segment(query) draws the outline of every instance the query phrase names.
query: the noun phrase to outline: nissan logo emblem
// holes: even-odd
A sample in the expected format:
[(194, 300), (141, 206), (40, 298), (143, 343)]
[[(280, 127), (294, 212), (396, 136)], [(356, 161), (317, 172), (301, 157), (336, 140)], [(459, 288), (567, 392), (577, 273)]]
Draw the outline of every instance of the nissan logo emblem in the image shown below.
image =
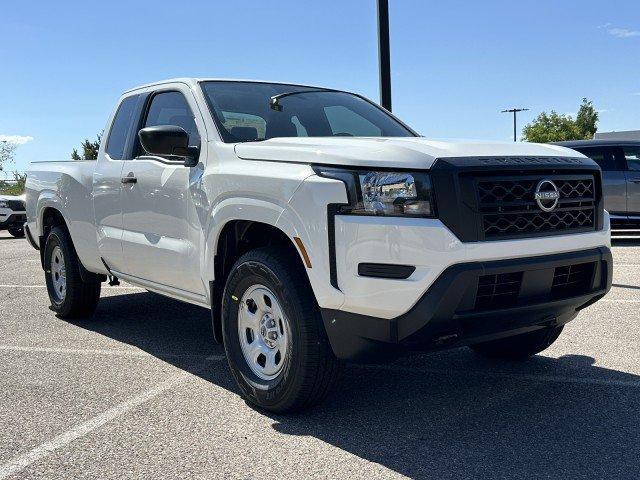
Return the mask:
[(537, 184), (534, 195), (536, 202), (540, 209), (546, 212), (549, 212), (555, 209), (558, 204), (560, 196), (559, 188), (549, 179), (543, 179)]

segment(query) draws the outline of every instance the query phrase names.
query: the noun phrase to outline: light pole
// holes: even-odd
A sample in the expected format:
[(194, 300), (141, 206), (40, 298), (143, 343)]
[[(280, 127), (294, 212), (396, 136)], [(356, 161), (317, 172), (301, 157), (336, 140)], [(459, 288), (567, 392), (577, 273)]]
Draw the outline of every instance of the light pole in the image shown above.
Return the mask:
[(389, 13), (388, 0), (377, 0), (378, 31), (379, 61), (380, 97), (382, 107), (390, 111), (392, 110), (391, 97), (391, 84), (390, 61), (389, 22)]
[(503, 113), (513, 113), (513, 137), (515, 143), (517, 140), (517, 121), (516, 116), (518, 112), (527, 111), (530, 109), (526, 108), (513, 108), (511, 109), (507, 109), (500, 112)]

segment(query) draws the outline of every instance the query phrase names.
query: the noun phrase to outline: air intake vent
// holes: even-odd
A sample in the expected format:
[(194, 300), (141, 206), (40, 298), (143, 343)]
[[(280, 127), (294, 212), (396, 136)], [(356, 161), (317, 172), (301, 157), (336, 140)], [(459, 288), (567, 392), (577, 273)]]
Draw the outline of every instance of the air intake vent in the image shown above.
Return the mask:
[(488, 275), (479, 277), (475, 306), (475, 311), (490, 310), (509, 307), (514, 305), (517, 301), (522, 281), (523, 272), (513, 272), (511, 273)]
[(587, 263), (571, 265), (556, 268), (554, 274), (553, 282), (551, 292), (552, 298), (567, 298), (587, 293), (591, 290), (591, 286), (593, 278), (595, 263)]
[(16, 211), (25, 211), (25, 202), (21, 200), (8, 200), (8, 205), (11, 210)]

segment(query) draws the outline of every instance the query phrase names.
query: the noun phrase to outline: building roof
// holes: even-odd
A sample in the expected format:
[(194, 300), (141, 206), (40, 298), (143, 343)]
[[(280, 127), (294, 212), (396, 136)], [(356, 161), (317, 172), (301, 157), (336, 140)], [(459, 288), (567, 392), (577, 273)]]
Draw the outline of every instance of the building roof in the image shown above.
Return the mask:
[(640, 140), (640, 130), (631, 130), (627, 131), (622, 131), (600, 132), (596, 132), (593, 139), (600, 140), (606, 139), (621, 140)]

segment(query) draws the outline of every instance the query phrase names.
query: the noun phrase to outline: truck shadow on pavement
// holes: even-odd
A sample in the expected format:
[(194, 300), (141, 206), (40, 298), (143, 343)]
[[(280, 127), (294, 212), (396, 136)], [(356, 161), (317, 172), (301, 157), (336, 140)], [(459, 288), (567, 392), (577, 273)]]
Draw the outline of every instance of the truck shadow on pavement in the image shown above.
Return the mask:
[[(557, 359), (539, 356), (523, 363), (487, 361), (465, 349), (450, 351), (404, 358), (390, 365), (376, 366), (347, 365), (335, 391), (321, 406), (299, 415), (277, 415), (265, 413), (273, 422), (273, 429), (286, 435), (310, 436), (403, 475), (416, 478), (636, 478), (640, 469), (640, 376), (595, 366), (593, 357), (570, 354)], [(95, 318), (74, 324), (139, 348), (158, 358), (231, 391), (237, 391), (225, 362), (205, 362), (203, 356), (222, 354), (223, 348), (212, 343), (209, 311), (146, 292), (102, 297)]]

